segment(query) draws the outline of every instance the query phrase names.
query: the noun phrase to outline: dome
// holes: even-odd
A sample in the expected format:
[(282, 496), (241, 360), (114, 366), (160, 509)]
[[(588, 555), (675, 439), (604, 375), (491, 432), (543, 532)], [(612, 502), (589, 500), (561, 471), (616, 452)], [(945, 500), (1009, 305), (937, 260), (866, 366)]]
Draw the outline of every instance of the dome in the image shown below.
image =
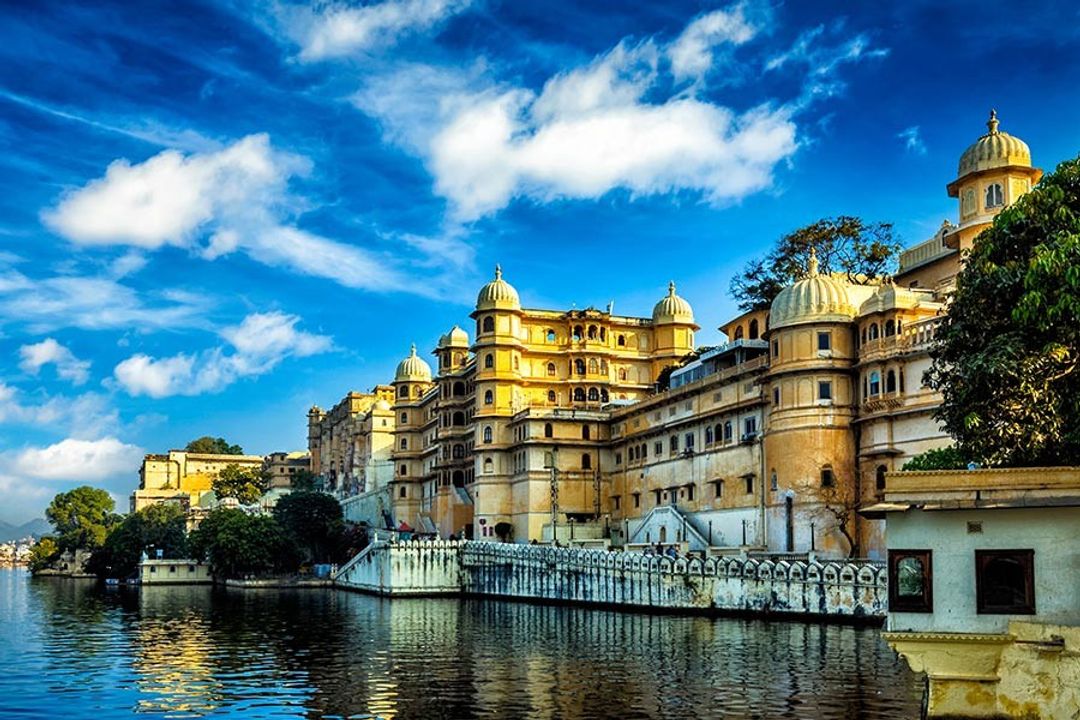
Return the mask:
[(812, 247), (807, 276), (781, 291), (771, 303), (770, 328), (774, 329), (808, 323), (848, 322), (856, 315), (856, 310), (843, 284), (832, 278), (818, 273), (818, 263), (814, 249)]
[(987, 123), (988, 132), (983, 135), (962, 154), (959, 162), (958, 177), (963, 177), (969, 174), (986, 170), (1011, 166), (1031, 167), (1031, 157), (1028, 145), (1020, 139), (999, 130), (996, 110), (991, 110), (990, 117)]
[(416, 354), (416, 344), (412, 344), (410, 355), (400, 362), (395, 373), (395, 382), (430, 382), (432, 378), (432, 374), (430, 366)]
[(911, 309), (919, 306), (920, 298), (916, 293), (908, 288), (898, 287), (893, 280), (889, 278), (889, 281), (884, 283), (867, 299), (860, 305), (859, 314), (865, 315), (877, 312), (884, 312), (896, 309)]
[(501, 267), (496, 264), (495, 276), (493, 280), (482, 287), (477, 297), (476, 310), (520, 310), (519, 296), (515, 288), (502, 279)]
[(468, 334), (458, 326), (456, 324), (449, 332), (441, 336), (438, 343), (438, 347), (466, 347), (469, 345)]
[(652, 315), (654, 324), (664, 324), (679, 323), (694, 324), (694, 319), (692, 307), (686, 300), (676, 294), (675, 289), (675, 282), (669, 282), (668, 295), (661, 299), (654, 307)]

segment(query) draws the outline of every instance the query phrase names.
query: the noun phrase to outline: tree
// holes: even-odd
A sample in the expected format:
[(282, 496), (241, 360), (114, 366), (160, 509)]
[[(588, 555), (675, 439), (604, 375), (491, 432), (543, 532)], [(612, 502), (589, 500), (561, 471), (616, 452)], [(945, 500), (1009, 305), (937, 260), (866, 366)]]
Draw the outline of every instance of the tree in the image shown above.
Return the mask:
[(307, 549), (307, 558), (314, 563), (330, 561), (341, 543), (344, 528), (343, 514), (340, 503), (333, 497), (324, 493), (307, 491), (294, 491), (279, 500), (273, 511), (274, 517), (285, 532), (292, 537), (296, 544)]
[(303, 469), (290, 477), (290, 486), (293, 491), (313, 491), (317, 489), (317, 476), (311, 470)]
[(43, 536), (32, 546), (28, 562), (28, 566), (31, 572), (35, 574), (49, 567), (59, 558), (61, 551), (55, 539), (51, 536)]
[(924, 471), (965, 469), (969, 463), (969, 458), (954, 445), (941, 448), (931, 449), (913, 457), (902, 466), (902, 471)]
[(115, 504), (111, 496), (105, 490), (86, 486), (82, 486), (69, 491), (56, 495), (46, 510), (46, 517), (55, 529), (58, 536), (57, 543), (61, 551), (81, 549), (93, 549), (101, 546), (105, 540), (109, 530), (117, 521), (117, 516), (113, 514)]
[(257, 502), (266, 491), (268, 487), (268, 480), (260, 468), (243, 468), (233, 462), (224, 467), (212, 481), (212, 489), (219, 499), (234, 498), (242, 504), (247, 505)]
[(209, 436), (203, 436), (189, 442), (186, 447), (186, 452), (211, 454), (242, 455), (243, 451), (242, 447), (238, 445), (230, 445), (225, 439), (220, 437), (216, 438)]
[(94, 551), (88, 564), (88, 569), (101, 577), (128, 577), (135, 572), (144, 550), (149, 553), (161, 550), (163, 557), (172, 559), (186, 557), (188, 553), (185, 512), (176, 504), (156, 504), (130, 514), (110, 532), (102, 547)]
[(925, 381), (942, 394), (942, 402), (935, 415), (965, 456), (990, 466), (1072, 465), (1080, 455), (1080, 375), (1076, 371), (1080, 353), (1080, 159), (1062, 163), (1030, 192), (998, 214), (991, 226), (976, 238), (959, 274), (950, 309), (938, 328)]
[(857, 557), (860, 549), (858, 538), (854, 535), (854, 521), (856, 520), (857, 504), (851, 492), (843, 492), (836, 485), (823, 490), (822, 496), (824, 503), (824, 508), (833, 518), (836, 522), (836, 530), (843, 536), (849, 547), (848, 557)]
[(211, 512), (190, 536), (192, 554), (198, 559), (207, 561), (214, 576), (232, 578), (250, 574), (258, 575), (274, 572), (286, 572), (295, 570), (299, 563), (299, 555), (296, 548), (274, 518), (266, 515), (251, 515), (239, 509), (220, 508)]
[(763, 259), (751, 260), (731, 281), (729, 292), (743, 311), (768, 309), (776, 295), (787, 286), (805, 275), (811, 248), (815, 249), (821, 274), (844, 273), (851, 283), (868, 284), (881, 278), (893, 269), (901, 244), (895, 239), (891, 223), (868, 223), (857, 217), (839, 216), (834, 218), (826, 218), (796, 230), (779, 239), (771, 252)]

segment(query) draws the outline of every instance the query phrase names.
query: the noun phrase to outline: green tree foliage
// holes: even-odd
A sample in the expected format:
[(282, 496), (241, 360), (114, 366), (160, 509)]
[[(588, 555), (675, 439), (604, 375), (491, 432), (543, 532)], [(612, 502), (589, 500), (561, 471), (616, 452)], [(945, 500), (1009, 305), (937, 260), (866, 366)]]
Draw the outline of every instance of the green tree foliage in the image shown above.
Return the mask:
[(190, 545), (193, 556), (209, 563), (212, 573), (218, 577), (231, 578), (280, 572), (292, 572), (298, 567), (300, 558), (296, 547), (273, 517), (264, 515), (251, 515), (239, 509), (219, 508), (210, 513), (190, 535)]
[(1064, 162), (1027, 194), (997, 216), (992, 226), (977, 237), (957, 279), (957, 288), (949, 310), (937, 332), (932, 365), (925, 378), (929, 385), (942, 393), (943, 399), (936, 416), (966, 456), (991, 466), (1075, 465), (1080, 454), (1080, 375), (1076, 372), (1080, 349), (1080, 160)]
[(901, 245), (894, 237), (890, 223), (868, 223), (857, 217), (839, 216), (823, 219), (801, 228), (779, 239), (773, 249), (765, 258), (752, 260), (731, 281), (729, 292), (743, 311), (768, 309), (772, 301), (781, 290), (803, 276), (808, 265), (811, 248), (815, 248), (821, 273), (844, 273), (852, 283), (869, 283), (892, 271)]
[(56, 495), (46, 510), (46, 517), (57, 532), (57, 543), (61, 551), (80, 549), (93, 549), (101, 546), (104, 542), (109, 530), (117, 521), (117, 516), (113, 514), (115, 504), (109, 493), (104, 490), (87, 486), (82, 486), (69, 491)]
[(188, 443), (186, 447), (186, 452), (211, 454), (242, 455), (243, 451), (242, 447), (238, 445), (230, 445), (225, 439), (220, 437), (216, 438), (209, 436), (203, 436)]
[(294, 491), (280, 499), (274, 509), (274, 517), (283, 529), (299, 547), (305, 548), (308, 560), (317, 563), (332, 561), (342, 543), (344, 528), (343, 514), (340, 503), (331, 496), (320, 492)]
[(101, 577), (128, 577), (134, 573), (144, 551), (149, 555), (154, 555), (160, 549), (164, 558), (173, 559), (186, 557), (188, 553), (185, 512), (175, 504), (156, 504), (130, 514), (110, 532), (102, 547), (94, 551), (87, 568)]
[(268, 479), (260, 468), (243, 468), (236, 464), (230, 463), (224, 467), (212, 481), (212, 489), (219, 499), (234, 498), (242, 504), (248, 505), (258, 501), (268, 488)]
[(307, 469), (303, 469), (290, 477), (290, 486), (293, 491), (313, 491), (317, 489), (317, 476), (311, 471)]
[(43, 536), (32, 546), (28, 563), (28, 567), (32, 573), (37, 573), (49, 567), (59, 558), (61, 551), (57, 542), (52, 536)]
[(903, 465), (902, 471), (922, 471), (966, 469), (970, 460), (955, 446), (946, 447), (928, 450), (913, 457)]

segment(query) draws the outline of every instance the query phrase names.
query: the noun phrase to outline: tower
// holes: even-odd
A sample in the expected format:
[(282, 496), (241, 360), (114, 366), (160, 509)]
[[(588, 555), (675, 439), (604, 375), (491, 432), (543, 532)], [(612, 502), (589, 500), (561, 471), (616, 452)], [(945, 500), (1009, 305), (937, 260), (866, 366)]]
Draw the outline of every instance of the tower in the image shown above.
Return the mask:
[(692, 307), (685, 299), (676, 294), (675, 282), (671, 281), (668, 287), (668, 294), (655, 305), (652, 313), (654, 342), (653, 351), (653, 374), (654, 380), (664, 368), (676, 364), (694, 349), (694, 332), (700, 328), (695, 324)]
[(404, 521), (415, 526), (420, 508), (420, 492), (425, 473), (423, 458), (423, 427), (425, 420), (421, 405), (424, 395), (432, 386), (432, 375), (430, 366), (417, 355), (416, 347), (413, 343), (409, 355), (398, 364), (393, 383), (395, 400), (393, 404), (394, 424), (393, 479), (390, 483), (391, 505), (395, 522), (400, 523)]

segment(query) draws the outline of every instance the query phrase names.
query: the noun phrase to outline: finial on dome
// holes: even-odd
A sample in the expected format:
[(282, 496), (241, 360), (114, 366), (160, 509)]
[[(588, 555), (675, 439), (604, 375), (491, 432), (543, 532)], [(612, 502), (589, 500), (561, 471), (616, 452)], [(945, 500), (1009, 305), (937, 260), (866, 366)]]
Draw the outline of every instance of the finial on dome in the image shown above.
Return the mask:
[(412, 342), (411, 347), (410, 357), (416, 357), (417, 355), (417, 351), (416, 344)]
[(816, 247), (811, 245), (810, 252), (810, 257), (808, 263), (808, 277), (816, 277), (818, 274), (818, 265), (819, 265), (816, 253)]
[(987, 122), (987, 126), (990, 134), (996, 134), (1000, 131), (998, 131), (999, 122), (997, 118), (997, 114), (996, 109), (991, 109), (989, 118)]
[(669, 293), (669, 297), (674, 296), (676, 287), (674, 281), (672, 280), (673, 281), (669, 281), (669, 287), (668, 285)]
[(497, 263), (495, 269), (495, 279), (501, 279), (502, 276), (501, 265)]

